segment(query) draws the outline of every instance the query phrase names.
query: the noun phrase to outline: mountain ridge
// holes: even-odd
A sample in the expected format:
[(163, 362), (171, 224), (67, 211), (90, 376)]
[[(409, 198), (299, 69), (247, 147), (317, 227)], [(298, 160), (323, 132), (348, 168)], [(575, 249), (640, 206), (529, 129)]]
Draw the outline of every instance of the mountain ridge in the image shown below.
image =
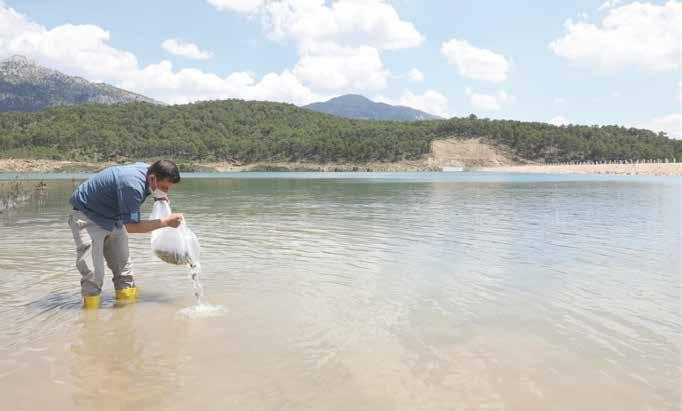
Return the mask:
[(302, 108), (314, 111), (346, 118), (361, 120), (400, 121), (414, 121), (444, 119), (440, 117), (409, 107), (397, 105), (392, 105), (381, 102), (375, 102), (361, 95), (355, 94), (348, 94), (333, 98), (324, 102), (318, 102), (302, 106)]
[(135, 93), (104, 83), (95, 83), (78, 76), (70, 76), (55, 70), (40, 65), (25, 56), (15, 55), (7, 59), (0, 61), (0, 111), (12, 111), (33, 112), (60, 105), (73, 105), (93, 103), (104, 104), (116, 104), (134, 102), (144, 102), (158, 105), (162, 103), (142, 95)]

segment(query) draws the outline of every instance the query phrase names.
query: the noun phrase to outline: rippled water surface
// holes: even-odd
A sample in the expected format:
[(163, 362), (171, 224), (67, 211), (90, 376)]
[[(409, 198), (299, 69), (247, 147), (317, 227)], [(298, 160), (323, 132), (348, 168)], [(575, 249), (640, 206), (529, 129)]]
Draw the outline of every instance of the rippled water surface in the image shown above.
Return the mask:
[(110, 273), (105, 280), (102, 309), (90, 313), (81, 310), (73, 241), (67, 225), (68, 197), (79, 180), (49, 180), (46, 192), (24, 208), (0, 216), (0, 409), (5, 410), (496, 410), (676, 410), (681, 408), (681, 222), (682, 181), (678, 178), (633, 178), (446, 173), (438, 174), (242, 174), (186, 179), (170, 194), (174, 211), (183, 212), (202, 245), (204, 300), (224, 310), (204, 315), (194, 308), (193, 286), (186, 270), (157, 261), (149, 247), (149, 235), (131, 235), (131, 249), (140, 295), (137, 305), (115, 306)]

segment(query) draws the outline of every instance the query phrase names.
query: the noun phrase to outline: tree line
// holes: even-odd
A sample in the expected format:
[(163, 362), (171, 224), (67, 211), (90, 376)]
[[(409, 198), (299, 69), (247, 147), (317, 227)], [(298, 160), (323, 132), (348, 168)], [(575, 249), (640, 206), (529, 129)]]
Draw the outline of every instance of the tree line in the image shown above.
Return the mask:
[(224, 100), (172, 106), (159, 106), (141, 102), (106, 106), (94, 104), (58, 107), (35, 113), (0, 112), (0, 157), (41, 158), (92, 161), (109, 160), (113, 158), (143, 159), (166, 158), (193, 161), (228, 161), (242, 163), (263, 161), (366, 162), (372, 161), (391, 162), (407, 159), (417, 159), (428, 153), (432, 140), (455, 137), (464, 138), (480, 137), (493, 144), (501, 146), (523, 159), (550, 162), (631, 160), (646, 158), (682, 158), (682, 141), (669, 139), (664, 133), (655, 133), (647, 130), (614, 126), (556, 126), (545, 123), (481, 119), (474, 116), (441, 120), (398, 122), (345, 119), (315, 112), (282, 103)]

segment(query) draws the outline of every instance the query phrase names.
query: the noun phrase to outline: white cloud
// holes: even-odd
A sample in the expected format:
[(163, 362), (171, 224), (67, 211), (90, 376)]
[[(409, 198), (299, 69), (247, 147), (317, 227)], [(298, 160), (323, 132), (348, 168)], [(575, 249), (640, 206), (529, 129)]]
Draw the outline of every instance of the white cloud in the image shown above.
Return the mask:
[(468, 88), (465, 91), (469, 97), (470, 103), (475, 109), (490, 111), (500, 111), (505, 104), (513, 103), (515, 101), (515, 97), (506, 93), (505, 91), (501, 90), (493, 95), (482, 94), (474, 92), (472, 89)]
[(185, 103), (199, 100), (233, 98), (279, 101), (301, 104), (306, 104), (323, 98), (306, 87), (289, 71), (265, 74), (259, 81), (254, 74), (237, 72), (224, 77), (196, 69), (186, 69), (174, 71), (171, 63), (165, 60), (142, 68), (132, 53), (114, 48), (109, 45), (109, 33), (98, 26), (90, 25), (64, 25), (49, 29), (30, 21), (9, 7), (0, 4), (0, 59), (15, 54), (25, 55), (44, 65), (72, 75), (80, 75), (90, 80), (103, 81), (170, 103)]
[(419, 83), (424, 81), (424, 75), (420, 70), (416, 68), (412, 68), (407, 74), (408, 80), (412, 82)]
[(383, 65), (377, 49), (366, 46), (355, 48), (327, 45), (326, 47), (313, 50), (311, 54), (302, 55), (294, 69), (294, 73), (298, 79), (316, 89), (331, 90), (373, 90), (385, 88), (390, 74)]
[(424, 39), (412, 23), (402, 20), (395, 9), (384, 0), (338, 0), (327, 6), (326, 0), (281, 0), (267, 3), (263, 11), (265, 26), (270, 37), (276, 40), (292, 39), (302, 48), (306, 48), (309, 43), (330, 42), (345, 46), (370, 46), (380, 49), (397, 49), (415, 47), (421, 44)]
[(383, 96), (377, 96), (374, 100), (389, 104), (409, 107), (432, 114), (446, 118), (450, 117), (447, 97), (433, 90), (428, 90), (424, 93), (420, 95), (405, 90), (399, 99), (390, 99)]
[(196, 44), (176, 39), (167, 39), (161, 44), (162, 48), (172, 54), (192, 59), (205, 60), (212, 57), (212, 53), (206, 51), (202, 51)]
[(469, 78), (497, 83), (505, 81), (510, 68), (510, 64), (505, 57), (492, 51), (475, 47), (464, 40), (453, 39), (442, 44), (441, 52), (447, 59), (449, 63), (455, 66), (459, 74)]
[(261, 7), (265, 2), (265, 0), (208, 0), (209, 5), (210, 4), (219, 10), (231, 10), (239, 12), (251, 12), (255, 11)]
[(612, 8), (619, 4), (622, 1), (620, 0), (608, 0), (602, 4), (598, 9), (598, 11), (601, 11)]
[(682, 36), (680, 26), (682, 19), (682, 3), (672, 0), (662, 5), (635, 2), (617, 8), (609, 9), (600, 26), (583, 22), (574, 23), (570, 18), (565, 24), (567, 32), (564, 36), (550, 43), (549, 47), (556, 54), (570, 61), (602, 70), (614, 70), (632, 66), (650, 70), (672, 70), (680, 68)]
[(421, 44), (424, 39), (413, 23), (402, 20), (395, 9), (385, 0), (337, 0), (328, 5), (326, 0), (281, 0), (277, 1), (257, 0), (208, 0), (208, 2), (219, 10), (231, 10), (243, 12), (257, 12), (262, 14), (264, 26), (269, 36), (276, 40), (286, 40), (291, 39), (304, 48), (308, 43), (331, 42), (348, 47), (369, 46), (381, 49), (395, 49), (415, 47)]
[(549, 123), (557, 126), (566, 125), (570, 124), (568, 119), (562, 115), (558, 115), (549, 120)]
[(557, 104), (562, 104), (566, 103), (566, 99), (562, 97), (557, 97), (554, 99), (554, 103)]
[(0, 58), (5, 58), (15, 54), (26, 55), (49, 67), (87, 77), (92, 80), (117, 79), (124, 73), (134, 70), (137, 66), (137, 59), (133, 54), (113, 48), (107, 44), (110, 36), (108, 32), (95, 25), (76, 25), (68, 24), (59, 26), (49, 30), (42, 26), (29, 21), (25, 17), (14, 10), (0, 4)]
[(682, 139), (682, 114), (675, 113), (654, 118), (654, 119), (638, 126), (639, 127), (651, 130), (655, 132), (665, 131), (669, 137), (675, 139)]
[(253, 73), (241, 72), (236, 72), (224, 77), (194, 69), (182, 69), (174, 72), (171, 62), (165, 60), (157, 64), (150, 65), (141, 70), (130, 73), (128, 78), (119, 85), (124, 88), (134, 90), (143, 94), (155, 97), (170, 103), (185, 103), (194, 101), (233, 98), (249, 100), (263, 100), (288, 102), (301, 105), (321, 100), (323, 97), (315, 94), (308, 88), (301, 84), (291, 72), (285, 71), (280, 74), (272, 73), (267, 74), (259, 80)]
[(420, 45), (424, 39), (411, 22), (402, 20), (395, 9), (385, 0), (338, 0), (331, 2), (324, 0), (296, 0), (262, 1), (209, 0), (216, 8), (258, 13), (261, 17), (267, 36), (276, 41), (294, 41), (299, 53), (299, 60), (293, 72), (301, 82), (325, 90), (341, 90), (380, 89), (386, 87), (390, 74), (381, 61), (379, 50), (408, 48)]

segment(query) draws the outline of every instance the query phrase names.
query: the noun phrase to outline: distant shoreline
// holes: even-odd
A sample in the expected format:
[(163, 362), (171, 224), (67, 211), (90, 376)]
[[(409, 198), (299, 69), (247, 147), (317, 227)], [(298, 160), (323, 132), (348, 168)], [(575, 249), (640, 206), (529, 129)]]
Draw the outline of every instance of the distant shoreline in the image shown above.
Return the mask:
[[(398, 172), (428, 172), (441, 171), (441, 167), (421, 160), (406, 160), (398, 162), (388, 163), (377, 162), (363, 163), (325, 163), (303, 162), (260, 162), (245, 164), (236, 164), (228, 162), (177, 162), (181, 172), (256, 172), (260, 171), (271, 172)], [(0, 173), (65, 173), (96, 172), (111, 166), (133, 162), (133, 159), (124, 163), (106, 162), (85, 162), (61, 160), (35, 159), (0, 159)]]
[(617, 175), (650, 176), (682, 176), (682, 163), (638, 163), (636, 164), (595, 164), (551, 165), (543, 164), (488, 167), (479, 168), (475, 171), (494, 172), (517, 173), (546, 174), (594, 174)]
[[(194, 161), (188, 160), (176, 160), (181, 172), (242, 172), (265, 171), (275, 172), (279, 171), (310, 172), (437, 172), (446, 167), (465, 168), (509, 165), (517, 163), (511, 154), (483, 142), (479, 138), (467, 139), (452, 138), (435, 141), (431, 144), (430, 153), (419, 159), (390, 162), (327, 162), (297, 161), (293, 162), (281, 161), (260, 161), (251, 163)], [(119, 163), (135, 161), (129, 158), (121, 158), (117, 161), (87, 162), (60, 160), (15, 158), (0, 158), (0, 172), (23, 173), (63, 173), (94, 172)]]
[[(255, 172), (259, 171), (272, 172), (429, 172), (442, 171), (442, 166), (436, 163), (421, 160), (405, 161), (389, 163), (374, 162), (370, 163), (318, 163), (296, 162), (261, 162), (249, 164), (236, 164), (225, 162), (197, 163), (179, 163), (182, 172)], [(643, 164), (586, 164), (564, 165), (532, 164), (489, 166), (491, 167), (465, 167), (465, 170), (489, 172), (544, 174), (587, 174), (649, 176), (682, 176), (682, 163), (661, 163)], [(102, 162), (97, 163), (46, 159), (0, 159), (0, 173), (64, 173), (95, 172), (118, 163)]]

